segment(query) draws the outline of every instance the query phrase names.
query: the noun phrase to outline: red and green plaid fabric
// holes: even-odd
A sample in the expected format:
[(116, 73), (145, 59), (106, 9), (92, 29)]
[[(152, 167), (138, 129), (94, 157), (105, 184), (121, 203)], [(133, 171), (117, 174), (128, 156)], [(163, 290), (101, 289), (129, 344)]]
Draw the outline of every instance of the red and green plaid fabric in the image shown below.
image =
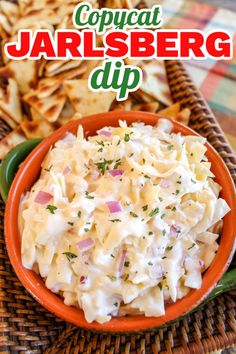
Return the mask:
[(209, 59), (202, 61), (191, 60), (185, 62), (186, 68), (199, 88), (211, 107), (235, 151), (236, 151), (236, 0), (234, 0), (235, 8), (235, 12), (223, 8), (224, 4), (224, 0), (222, 0), (222, 8), (213, 5), (208, 3), (200, 3), (196, 1), (188, 0), (163, 0), (159, 2), (163, 7), (163, 11), (164, 27), (169, 28), (179, 28), (200, 29), (206, 32), (219, 29), (226, 30), (233, 35), (234, 43), (234, 55), (232, 60), (224, 61), (216, 61)]

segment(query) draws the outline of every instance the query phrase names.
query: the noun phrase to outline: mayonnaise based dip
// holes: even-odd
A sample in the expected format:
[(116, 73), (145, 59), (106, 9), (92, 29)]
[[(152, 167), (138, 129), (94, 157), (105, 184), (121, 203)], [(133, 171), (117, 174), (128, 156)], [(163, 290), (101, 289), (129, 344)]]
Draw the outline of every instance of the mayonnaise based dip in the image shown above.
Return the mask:
[(147, 316), (162, 316), (165, 312), (165, 303), (174, 302), (187, 294), (191, 288), (196, 289), (201, 287), (202, 273), (212, 262), (218, 247), (216, 240), (218, 236), (208, 230), (230, 210), (227, 204), (219, 195), (221, 187), (216, 183), (205, 154), (205, 138), (171, 133), (172, 125), (168, 120), (161, 119), (156, 127), (135, 123), (129, 127), (122, 120), (117, 128), (105, 127), (86, 140), (81, 125), (76, 136), (68, 133), (64, 139), (57, 142), (47, 155), (42, 165), (42, 171), (39, 179), (22, 199), (19, 215), (19, 225), (22, 238), (21, 246), (22, 262), (26, 268), (36, 270), (45, 280), (46, 286), (52, 291), (60, 294), (64, 299), (65, 304), (78, 306), (83, 310), (87, 321), (103, 323), (115, 316), (134, 312), (143, 313)]

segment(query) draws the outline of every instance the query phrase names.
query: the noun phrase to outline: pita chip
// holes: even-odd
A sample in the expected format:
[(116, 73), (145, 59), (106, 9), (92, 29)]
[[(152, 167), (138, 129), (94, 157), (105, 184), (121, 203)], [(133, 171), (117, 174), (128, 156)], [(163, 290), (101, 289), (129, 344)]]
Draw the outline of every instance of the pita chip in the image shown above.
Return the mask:
[(32, 91), (27, 94), (23, 97), (24, 102), (28, 103), (31, 106), (47, 120), (50, 122), (55, 122), (58, 118), (62, 110), (66, 100), (66, 95), (63, 89), (62, 88), (58, 88), (53, 94), (47, 97), (41, 98), (39, 98), (38, 93), (40, 91), (36, 90)]
[(20, 126), (19, 126), (16, 128), (11, 132), (4, 138), (0, 141), (0, 160), (4, 159), (9, 151), (17, 145), (27, 140)]
[[(56, 61), (50, 62), (45, 66), (45, 76), (48, 77), (53, 77), (58, 74), (65, 72), (67, 72), (72, 69), (77, 68), (82, 64), (82, 61), (80, 60), (70, 60), (66, 62), (65, 62), (60, 65)], [(86, 68), (84, 64), (83, 66), (83, 70), (81, 70), (81, 73), (86, 70)]]
[(118, 101), (114, 100), (110, 108), (111, 111), (120, 110), (131, 111), (132, 109), (132, 100), (129, 96), (128, 99), (124, 101)]
[(149, 103), (145, 103), (137, 104), (133, 106), (133, 110), (139, 111), (143, 111), (147, 112), (154, 113), (156, 112), (159, 106), (159, 103), (157, 102), (151, 102)]
[(108, 111), (116, 95), (114, 92), (92, 92), (88, 87), (88, 81), (85, 79), (79, 79), (77, 80), (71, 80), (65, 81), (63, 85), (68, 96), (75, 110), (83, 116), (89, 115), (90, 114), (104, 112)]
[(38, 78), (37, 73), (37, 69), (38, 65), (37, 61), (27, 59), (25, 60), (12, 60), (7, 64), (7, 68), (9, 68), (12, 73), (12, 74), (18, 85), (20, 93), (23, 95), (28, 92), (31, 90), (29, 89), (35, 88), (37, 84)]
[(1, 0), (0, 3), (0, 12), (2, 12), (7, 18), (10, 24), (13, 25), (18, 20), (19, 16), (19, 9), (18, 5), (10, 2), (9, 1)]
[(57, 122), (53, 123), (51, 123), (45, 120), (35, 121), (24, 120), (21, 124), (22, 131), (24, 132), (25, 136), (29, 139), (40, 138), (44, 138), (48, 136), (54, 131), (60, 127), (60, 126)]
[(5, 90), (1, 91), (0, 108), (3, 112), (16, 122), (20, 122), (23, 118), (20, 99), (19, 91), (17, 83), (14, 79), (10, 78), (9, 77), (8, 82), (8, 83)]
[(180, 104), (181, 103), (177, 102), (176, 103), (164, 109), (159, 111), (158, 114), (159, 114), (165, 118), (171, 118), (176, 119), (180, 111)]
[(143, 72), (143, 79), (140, 88), (142, 91), (150, 95), (157, 100), (164, 104), (168, 106), (172, 104), (171, 94), (168, 83), (166, 74), (164, 61), (160, 60), (152, 61), (142, 66), (141, 68)]
[(179, 122), (184, 124), (188, 126), (191, 114), (191, 110), (187, 108), (184, 109), (177, 114), (176, 119)]
[(11, 129), (13, 129), (17, 126), (16, 122), (3, 112), (0, 109), (0, 119), (1, 119), (7, 123)]

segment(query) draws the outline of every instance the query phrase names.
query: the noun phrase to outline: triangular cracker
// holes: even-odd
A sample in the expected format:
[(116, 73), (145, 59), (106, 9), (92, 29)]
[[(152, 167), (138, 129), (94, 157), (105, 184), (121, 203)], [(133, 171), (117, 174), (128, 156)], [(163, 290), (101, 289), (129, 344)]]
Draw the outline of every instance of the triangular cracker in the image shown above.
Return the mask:
[(18, 86), (15, 80), (9, 77), (8, 82), (8, 83), (5, 90), (1, 90), (0, 109), (7, 115), (16, 122), (18, 122), (18, 123), (22, 120), (23, 116), (22, 114), (20, 98)]
[(4, 138), (0, 141), (0, 160), (4, 159), (9, 151), (14, 147), (19, 144), (27, 140), (20, 126), (19, 126), (16, 128), (11, 132)]

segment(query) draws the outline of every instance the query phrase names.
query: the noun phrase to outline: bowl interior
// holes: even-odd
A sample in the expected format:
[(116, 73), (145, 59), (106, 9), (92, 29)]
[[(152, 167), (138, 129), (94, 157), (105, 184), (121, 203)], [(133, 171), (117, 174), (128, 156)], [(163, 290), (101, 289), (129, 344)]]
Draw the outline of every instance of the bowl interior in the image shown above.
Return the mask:
[[(221, 196), (225, 199), (232, 210), (224, 217), (224, 225), (219, 248), (215, 258), (208, 270), (204, 273), (202, 287), (197, 290), (191, 290), (188, 295), (174, 303), (167, 306), (165, 315), (160, 317), (131, 316), (118, 318), (113, 318), (110, 322), (103, 324), (99, 324), (95, 322), (90, 324), (86, 322), (82, 310), (74, 307), (70, 307), (64, 304), (61, 298), (47, 289), (41, 277), (31, 271), (24, 268), (21, 262), (21, 257), (20, 236), (18, 228), (18, 210), (21, 196), (27, 190), (29, 190), (40, 174), (41, 164), (50, 147), (58, 140), (63, 138), (67, 132), (76, 133), (79, 125), (83, 126), (86, 136), (94, 135), (98, 129), (108, 125), (113, 126), (117, 126), (120, 120), (126, 120), (128, 124), (137, 121), (141, 121), (146, 124), (155, 125), (157, 121), (160, 117), (155, 114), (140, 112), (125, 112), (115, 111), (86, 117), (77, 121), (71, 121), (47, 138), (35, 148), (22, 165), (17, 174), (12, 185), (7, 201), (5, 219), (5, 230), (7, 249), (11, 262), (18, 277), (25, 287), (38, 302), (53, 313), (58, 316), (81, 327), (100, 331), (113, 332), (128, 332), (144, 330), (159, 326), (176, 318), (189, 311), (201, 302), (212, 289), (226, 270), (232, 256), (236, 226), (235, 189), (230, 175), (227, 168), (215, 150), (207, 143), (207, 156), (212, 165), (211, 171), (216, 175), (215, 179), (222, 187)], [(197, 135), (197, 133), (186, 127), (174, 121), (174, 132), (179, 132), (184, 135)]]

